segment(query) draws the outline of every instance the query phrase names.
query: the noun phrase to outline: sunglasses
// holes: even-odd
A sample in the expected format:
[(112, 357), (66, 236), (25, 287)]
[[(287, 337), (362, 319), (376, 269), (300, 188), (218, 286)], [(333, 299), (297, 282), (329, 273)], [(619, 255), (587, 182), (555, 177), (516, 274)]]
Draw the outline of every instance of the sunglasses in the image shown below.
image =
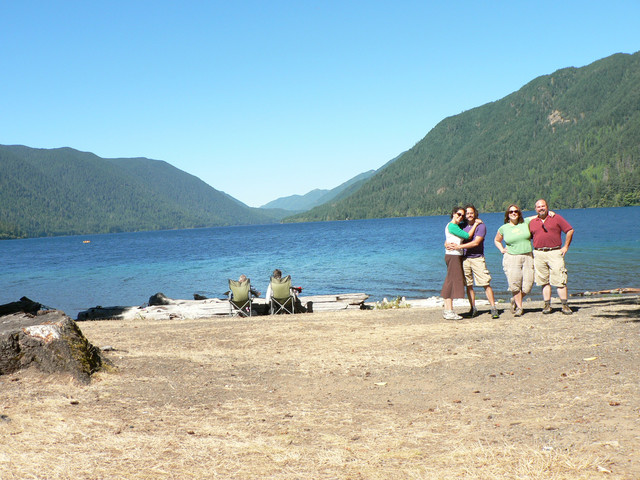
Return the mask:
[(520, 213), (519, 210), (509, 210), (508, 213), (511, 214), (516, 214)]
[(459, 217), (463, 217), (464, 215), (464, 213), (457, 212), (455, 215)]

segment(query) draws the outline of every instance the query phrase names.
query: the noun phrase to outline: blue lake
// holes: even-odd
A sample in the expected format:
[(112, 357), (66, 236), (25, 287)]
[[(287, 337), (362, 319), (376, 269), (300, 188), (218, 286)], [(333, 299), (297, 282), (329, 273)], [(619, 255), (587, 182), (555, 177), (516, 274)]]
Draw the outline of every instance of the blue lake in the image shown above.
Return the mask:
[[(193, 298), (193, 293), (222, 298), (229, 278), (236, 279), (242, 272), (252, 279), (252, 285), (264, 294), (271, 273), (275, 267), (292, 276), (294, 285), (303, 286), (303, 295), (354, 292), (365, 292), (374, 300), (404, 296), (408, 298), (425, 298), (438, 295), (445, 275), (444, 252), (444, 229), (449, 216), (422, 217), (233, 227), (77, 236), (0, 241), (0, 304), (16, 301), (23, 296), (64, 311), (74, 319), (79, 311), (95, 306), (141, 305), (159, 291), (172, 298)], [(576, 231), (567, 259), (570, 293), (624, 287), (640, 287), (640, 207), (558, 210), (572, 225)], [(493, 238), (504, 217), (503, 213), (481, 214), (488, 230), (485, 251), (497, 298), (508, 298), (506, 280), (501, 267), (501, 256), (493, 244)], [(539, 288), (534, 287), (534, 298), (540, 295)]]

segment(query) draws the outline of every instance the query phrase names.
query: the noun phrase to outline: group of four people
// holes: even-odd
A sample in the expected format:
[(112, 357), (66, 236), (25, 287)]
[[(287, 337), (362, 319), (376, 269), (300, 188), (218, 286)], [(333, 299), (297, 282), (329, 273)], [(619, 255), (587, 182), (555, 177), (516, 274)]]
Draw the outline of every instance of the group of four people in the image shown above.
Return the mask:
[[(542, 289), (544, 304), (542, 314), (552, 313), (551, 304), (552, 285), (556, 287), (562, 304), (562, 313), (568, 315), (573, 313), (568, 305), (567, 274), (564, 258), (571, 243), (574, 231), (572, 226), (561, 216), (549, 211), (547, 203), (543, 198), (535, 203), (536, 215), (523, 218), (521, 209), (516, 205), (510, 205), (505, 214), (504, 224), (499, 228), (494, 240), (495, 245), (503, 255), (503, 269), (507, 277), (508, 287), (512, 294), (511, 309), (515, 316), (523, 315), (523, 298), (532, 290), (534, 279)], [(471, 203), (463, 208), (455, 207), (451, 214), (451, 219), (445, 230), (445, 261), (447, 265), (447, 274), (440, 294), (444, 299), (444, 319), (462, 319), (453, 310), (453, 298), (464, 298), (465, 285), (471, 308), (470, 316), (476, 316), (474, 284), (483, 287), (490, 305), (492, 318), (499, 318), (493, 291), (490, 285), (491, 277), (484, 258), (484, 240), (486, 236), (486, 226), (478, 217), (477, 209)], [(566, 234), (563, 244), (562, 233)]]

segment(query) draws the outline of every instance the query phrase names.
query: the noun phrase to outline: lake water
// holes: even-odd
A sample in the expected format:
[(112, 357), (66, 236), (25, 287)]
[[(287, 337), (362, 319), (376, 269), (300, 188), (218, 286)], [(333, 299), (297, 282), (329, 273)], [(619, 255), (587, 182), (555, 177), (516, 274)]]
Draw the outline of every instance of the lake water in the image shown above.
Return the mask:
[[(364, 292), (374, 300), (404, 296), (408, 298), (426, 298), (438, 295), (445, 275), (444, 252), (444, 229), (449, 216), (422, 217), (233, 227), (77, 236), (0, 241), (0, 304), (16, 301), (23, 296), (64, 311), (74, 319), (79, 311), (95, 306), (141, 305), (159, 291), (172, 298), (193, 298), (193, 293), (222, 298), (228, 289), (228, 280), (243, 273), (252, 279), (252, 285), (264, 294), (274, 267), (292, 275), (294, 285), (303, 287), (303, 295)], [(640, 207), (558, 210), (576, 230), (567, 259), (570, 293), (624, 287), (640, 287)], [(504, 217), (504, 213), (480, 214), (488, 229), (485, 251), (497, 298), (508, 298), (506, 279), (501, 267), (501, 256), (493, 244), (493, 238)], [(539, 287), (534, 287), (533, 298), (540, 297)], [(486, 298), (480, 288), (478, 298)]]

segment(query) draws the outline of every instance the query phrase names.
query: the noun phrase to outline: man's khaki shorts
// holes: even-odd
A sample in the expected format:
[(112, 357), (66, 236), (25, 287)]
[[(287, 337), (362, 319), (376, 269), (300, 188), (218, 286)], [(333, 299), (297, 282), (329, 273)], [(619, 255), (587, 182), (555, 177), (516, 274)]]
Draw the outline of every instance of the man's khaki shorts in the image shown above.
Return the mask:
[(490, 273), (486, 265), (485, 258), (483, 257), (477, 257), (475, 258), (465, 258), (463, 261), (463, 268), (466, 286), (473, 286), (475, 279), (475, 285), (483, 287), (490, 285), (491, 277)]
[(548, 284), (556, 287), (563, 287), (567, 285), (568, 276), (565, 264), (564, 257), (561, 253), (560, 249), (557, 250), (545, 251), (534, 250), (535, 279), (537, 286), (543, 286)]

